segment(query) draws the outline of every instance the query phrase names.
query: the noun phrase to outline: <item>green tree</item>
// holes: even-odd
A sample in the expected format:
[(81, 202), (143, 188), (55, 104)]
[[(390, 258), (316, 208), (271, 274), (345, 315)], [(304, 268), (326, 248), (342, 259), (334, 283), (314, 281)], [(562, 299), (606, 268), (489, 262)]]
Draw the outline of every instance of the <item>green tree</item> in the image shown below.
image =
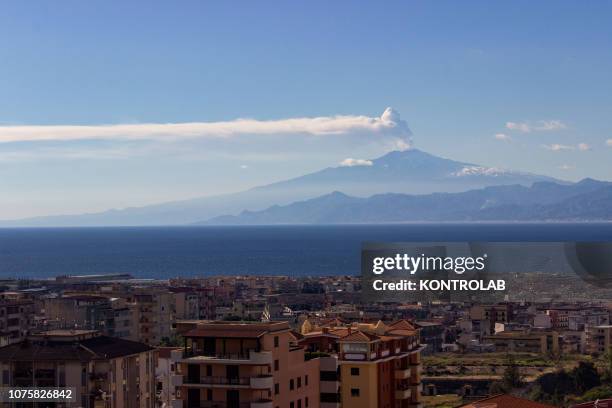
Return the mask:
[(576, 391), (581, 394), (585, 393), (586, 391), (598, 386), (601, 385), (600, 377), (593, 363), (581, 361), (577, 367), (572, 371), (572, 376), (574, 380), (575, 386)]
[(601, 359), (604, 367), (603, 369), (603, 373), (601, 378), (602, 382), (611, 383), (612, 383), (612, 351), (610, 350), (609, 350), (601, 356)]
[(489, 389), (489, 393), (492, 395), (503, 394), (507, 393), (508, 391), (502, 381), (495, 381), (493, 382), (492, 382)]
[(506, 358), (506, 367), (502, 378), (502, 382), (505, 388), (509, 390), (523, 386), (522, 385), (522, 377), (519, 368), (511, 354), (508, 354)]

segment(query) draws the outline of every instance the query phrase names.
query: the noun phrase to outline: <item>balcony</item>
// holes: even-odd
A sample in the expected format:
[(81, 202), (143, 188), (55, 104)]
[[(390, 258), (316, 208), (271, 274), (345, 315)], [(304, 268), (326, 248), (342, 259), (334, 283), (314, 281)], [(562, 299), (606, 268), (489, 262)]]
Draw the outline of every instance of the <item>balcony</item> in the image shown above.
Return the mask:
[(244, 353), (209, 353), (187, 350), (185, 353), (186, 358), (183, 359), (182, 362), (191, 364), (204, 363), (235, 364), (268, 365), (273, 363), (272, 352), (262, 352), (252, 351)]
[(233, 377), (235, 378), (206, 376), (198, 378), (192, 378), (186, 377), (182, 379), (182, 383), (186, 386), (213, 388), (233, 388), (272, 389), (274, 386), (274, 378), (270, 375), (260, 375), (262, 376), (244, 377)]
[(395, 379), (406, 379), (410, 378), (411, 374), (411, 372), (410, 368), (397, 368), (399, 369), (395, 369)]
[(261, 400), (259, 401), (254, 401), (250, 403), (250, 408), (273, 408), (273, 402), (270, 400)]
[(320, 392), (323, 393), (334, 394), (338, 393), (339, 389), (339, 385), (340, 383), (336, 381), (323, 381), (323, 379), (320, 383)]
[(411, 391), (410, 388), (405, 388), (407, 389), (397, 389), (395, 392), (395, 398), (398, 400), (403, 400), (410, 399), (411, 395)]
[(338, 402), (320, 402), (320, 408), (338, 408), (340, 407), (340, 403)]
[(263, 376), (251, 377), (250, 378), (250, 387), (256, 389), (272, 389), (274, 386), (274, 380), (273, 376), (269, 375), (261, 375)]

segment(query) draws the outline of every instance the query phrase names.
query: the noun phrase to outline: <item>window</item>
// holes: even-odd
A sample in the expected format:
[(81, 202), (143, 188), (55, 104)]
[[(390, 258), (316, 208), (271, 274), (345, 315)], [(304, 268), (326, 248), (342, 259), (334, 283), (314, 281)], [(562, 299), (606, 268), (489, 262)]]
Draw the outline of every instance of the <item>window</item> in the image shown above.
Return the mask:
[(208, 401), (212, 401), (213, 397), (212, 389), (207, 389), (207, 399)]
[(290, 408), (295, 408), (295, 405), (293, 401), (291, 402), (290, 403)]
[(351, 371), (351, 376), (359, 376), (360, 374), (360, 369), (357, 367), (351, 367), (350, 373)]
[(360, 395), (360, 389), (358, 388), (351, 388), (351, 396), (354, 397), (359, 397)]
[(277, 371), (279, 370), (279, 360), (275, 360), (274, 363), (274, 370)]
[(297, 404), (297, 408), (302, 408), (302, 400), (300, 399), (296, 402), (298, 402)]
[(305, 407), (308, 408), (309, 406), (309, 398), (307, 397), (305, 397)]
[[(301, 388), (301, 377), (298, 377), (297, 380), (297, 388)], [(299, 406), (299, 403), (298, 404)]]
[(277, 348), (279, 347), (279, 338), (280, 337), (276, 336), (274, 338), (274, 347)]
[(309, 376), (307, 375), (305, 375), (305, 386), (308, 386), (309, 380)]
[(274, 387), (274, 391), (275, 395), (278, 395), (280, 391), (280, 387), (279, 383), (275, 383)]
[(290, 381), (289, 386), (290, 390), (294, 390), (295, 386), (294, 385), (294, 379), (290, 379)]

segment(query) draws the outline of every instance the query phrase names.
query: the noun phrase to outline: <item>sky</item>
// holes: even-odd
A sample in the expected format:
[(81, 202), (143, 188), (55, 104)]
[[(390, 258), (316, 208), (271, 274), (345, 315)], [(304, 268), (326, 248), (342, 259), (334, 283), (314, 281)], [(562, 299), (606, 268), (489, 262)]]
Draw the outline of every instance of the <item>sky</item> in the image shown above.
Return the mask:
[(242, 190), (333, 166), (360, 165), (394, 149), (418, 148), (437, 155), (491, 167), (522, 170), (574, 181), (587, 177), (612, 180), (612, 1), (463, 1), (341, 1), (267, 2), (145, 1), (14, 1), (4, 2), (0, 20), (0, 219), (97, 211)]

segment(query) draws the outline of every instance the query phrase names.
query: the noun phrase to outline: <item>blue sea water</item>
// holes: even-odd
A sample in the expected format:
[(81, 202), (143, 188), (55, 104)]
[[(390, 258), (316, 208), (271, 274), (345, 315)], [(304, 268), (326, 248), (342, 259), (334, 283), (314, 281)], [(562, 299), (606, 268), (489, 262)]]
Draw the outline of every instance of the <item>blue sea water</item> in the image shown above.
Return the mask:
[(136, 277), (161, 279), (180, 276), (230, 275), (246, 274), (302, 276), (307, 275), (350, 275), (359, 273), (360, 261), (360, 249), (363, 242), (460, 241), (612, 241), (612, 223), (480, 224), (454, 224), (350, 225), (346, 226), (289, 226), (195, 227), (49, 228), (0, 229), (0, 277), (43, 278), (67, 274), (129, 273)]

